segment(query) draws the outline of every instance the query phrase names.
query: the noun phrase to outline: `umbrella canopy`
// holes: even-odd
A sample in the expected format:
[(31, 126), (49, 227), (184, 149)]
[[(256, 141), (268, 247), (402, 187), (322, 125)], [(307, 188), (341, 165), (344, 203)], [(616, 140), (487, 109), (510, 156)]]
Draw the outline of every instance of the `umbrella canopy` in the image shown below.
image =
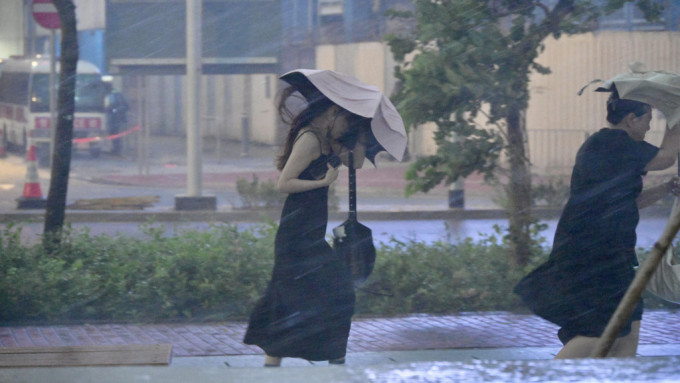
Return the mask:
[(665, 116), (670, 128), (674, 127), (680, 120), (680, 76), (673, 73), (661, 71), (649, 71), (645, 72), (637, 72), (618, 75), (599, 86), (595, 91), (609, 92), (617, 90), (620, 98), (629, 99), (646, 103), (660, 110)]
[[(371, 131), (380, 146), (379, 149), (385, 150), (399, 161), (403, 159), (407, 142), (407, 136), (402, 118), (392, 103), (377, 87), (366, 84), (353, 77), (330, 70), (297, 69), (284, 74), (280, 78), (292, 86), (304, 96), (307, 101), (312, 101), (320, 96), (324, 96), (348, 111), (357, 115), (371, 120)], [(366, 153), (370, 160), (375, 156), (376, 151), (369, 148)]]

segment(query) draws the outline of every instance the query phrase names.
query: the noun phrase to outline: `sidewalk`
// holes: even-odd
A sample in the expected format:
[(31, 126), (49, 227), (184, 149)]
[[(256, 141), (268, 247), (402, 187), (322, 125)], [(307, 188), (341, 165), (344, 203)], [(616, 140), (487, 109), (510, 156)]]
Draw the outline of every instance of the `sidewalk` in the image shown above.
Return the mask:
[[(416, 315), (388, 318), (357, 318), (353, 321), (348, 346), (348, 364), (385, 363), (396, 357), (395, 361), (434, 357), (438, 360), (495, 359), (509, 360), (528, 359), (551, 359), (561, 346), (556, 334), (556, 326), (533, 315), (504, 312), (474, 312), (443, 316), (429, 315)], [(257, 347), (243, 344), (242, 339), (246, 325), (243, 321), (217, 323), (133, 324), (98, 324), (0, 327), (0, 347), (112, 345), (169, 343), (173, 345), (173, 364), (189, 364), (227, 365), (233, 367), (254, 367), (262, 365), (262, 351)], [(644, 314), (640, 336), (639, 356), (680, 356), (680, 311), (647, 310)], [(284, 362), (289, 365), (311, 365), (308, 361), (290, 359)]]

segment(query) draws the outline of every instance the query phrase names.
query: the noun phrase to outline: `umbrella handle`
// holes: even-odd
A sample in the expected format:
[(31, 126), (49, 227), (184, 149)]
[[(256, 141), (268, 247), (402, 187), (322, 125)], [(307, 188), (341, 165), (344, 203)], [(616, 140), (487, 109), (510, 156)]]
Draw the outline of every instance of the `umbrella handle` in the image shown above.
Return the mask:
[(349, 171), (349, 218), (356, 220), (357, 213), (356, 206), (356, 170), (354, 166), (354, 162), (353, 151), (349, 151), (348, 159)]

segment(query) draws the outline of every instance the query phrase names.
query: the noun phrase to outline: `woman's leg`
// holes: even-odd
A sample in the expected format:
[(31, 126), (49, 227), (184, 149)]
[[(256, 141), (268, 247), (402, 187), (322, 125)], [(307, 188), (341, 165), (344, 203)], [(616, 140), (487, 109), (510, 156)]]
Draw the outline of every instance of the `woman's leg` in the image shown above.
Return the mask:
[(329, 365), (344, 365), (345, 363), (345, 357), (339, 357), (341, 358), (332, 359), (328, 361)]
[[(555, 359), (588, 358), (594, 350), (599, 338), (594, 337), (576, 336), (569, 341), (560, 351), (555, 357)], [(607, 356), (608, 357), (635, 357), (636, 355), (639, 338), (640, 325), (640, 321), (633, 321), (631, 325), (631, 332), (626, 336), (618, 338), (614, 343)]]
[(617, 339), (613, 345), (608, 355), (610, 357), (635, 357), (637, 353), (637, 349), (639, 340), (639, 335), (641, 322), (640, 320), (631, 322), (631, 332), (627, 335), (623, 337)]
[(265, 360), (264, 366), (267, 367), (280, 367), (282, 359), (281, 357), (276, 357), (268, 355), (266, 355)]
[(597, 342), (599, 338), (593, 337), (580, 336), (576, 336), (568, 341), (558, 353), (555, 357), (555, 359), (562, 359), (585, 358), (589, 357)]

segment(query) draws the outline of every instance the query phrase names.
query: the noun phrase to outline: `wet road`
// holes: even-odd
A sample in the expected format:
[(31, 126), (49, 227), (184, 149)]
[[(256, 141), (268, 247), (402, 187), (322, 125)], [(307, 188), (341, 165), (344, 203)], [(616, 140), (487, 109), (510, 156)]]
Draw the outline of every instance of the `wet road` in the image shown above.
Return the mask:
[[(393, 238), (399, 241), (412, 241), (430, 243), (437, 241), (443, 241), (456, 242), (461, 239), (469, 238), (478, 241), (490, 235), (497, 235), (493, 226), (497, 226), (504, 230), (507, 226), (507, 219), (469, 219), (467, 220), (421, 220), (399, 221), (360, 221), (372, 230), (376, 244), (387, 243)], [(107, 234), (112, 235), (118, 233), (128, 236), (139, 237), (143, 235), (139, 229), (139, 223), (97, 223), (75, 223), (71, 226), (77, 229), (88, 228), (92, 235)], [(637, 230), (638, 234), (637, 246), (649, 249), (660, 238), (668, 219), (661, 217), (649, 217), (641, 220)], [(166, 235), (170, 236), (182, 231), (207, 229), (210, 224), (203, 222), (187, 222), (183, 223), (156, 223), (155, 225), (164, 227)], [(42, 223), (23, 223), (22, 239), (29, 241), (36, 240), (42, 231)], [(547, 224), (547, 229), (541, 233), (547, 247), (551, 246), (557, 223), (556, 219), (542, 222)], [(339, 221), (330, 221), (328, 225), (328, 235), (330, 236), (332, 228), (342, 223)], [(256, 224), (246, 223), (239, 223), (238, 227), (247, 228)], [(5, 226), (0, 222), (0, 227)]]
[[(392, 237), (401, 241), (420, 241), (428, 243), (440, 240), (453, 241), (463, 238), (479, 240), (485, 236), (495, 234), (494, 225), (498, 225), (502, 230), (507, 227), (507, 220), (503, 218), (494, 219), (432, 220), (364, 220), (361, 212), (370, 211), (447, 211), (447, 189), (438, 187), (427, 194), (420, 193), (408, 198), (403, 195), (403, 174), (398, 174), (393, 164), (379, 164), (379, 174), (368, 168), (369, 175), (363, 182), (374, 186), (359, 191), (358, 200), (359, 220), (372, 229), (376, 243), (389, 241)], [(175, 196), (183, 194), (183, 188), (177, 186), (184, 182), (181, 167), (170, 160), (157, 156), (157, 163), (151, 169), (152, 177), (139, 176), (138, 167), (134, 161), (104, 155), (97, 159), (74, 155), (67, 199), (67, 205), (78, 199), (151, 195), (159, 195), (159, 202), (144, 211), (165, 212), (172, 210)], [(205, 195), (216, 195), (218, 203), (218, 211), (231, 210), (242, 204), (234, 185), (237, 175), (256, 173), (263, 179), (271, 175), (272, 171), (270, 150), (262, 148), (261, 156), (251, 159), (233, 158), (223, 163), (206, 162), (205, 171), (214, 178), (207, 177)], [(20, 195), (25, 181), (26, 167), (22, 158), (13, 154), (0, 160), (0, 213), (16, 211), (16, 200)], [(650, 215), (643, 213), (638, 229), (638, 246), (649, 248), (660, 237), (668, 218), (663, 212)], [(494, 191), (477, 180), (466, 180), (466, 209), (499, 209), (494, 200)], [(112, 234), (139, 235), (138, 223), (94, 223), (74, 223), (74, 227), (88, 227), (93, 234)], [(165, 224), (167, 236), (180, 230), (205, 228), (208, 224), (200, 222)], [(551, 245), (557, 221), (555, 217), (544, 221), (548, 227), (541, 234), (546, 240), (546, 247)], [(42, 231), (42, 223), (25, 223), (24, 238), (29, 239), (36, 237)], [(47, 196), (49, 173), (47, 169), (40, 169), (42, 192)], [(338, 193), (340, 211), (346, 211), (347, 204), (342, 184)], [(328, 225), (329, 231), (342, 222), (332, 220)], [(112, 183), (107, 181), (123, 181), (123, 183)]]

